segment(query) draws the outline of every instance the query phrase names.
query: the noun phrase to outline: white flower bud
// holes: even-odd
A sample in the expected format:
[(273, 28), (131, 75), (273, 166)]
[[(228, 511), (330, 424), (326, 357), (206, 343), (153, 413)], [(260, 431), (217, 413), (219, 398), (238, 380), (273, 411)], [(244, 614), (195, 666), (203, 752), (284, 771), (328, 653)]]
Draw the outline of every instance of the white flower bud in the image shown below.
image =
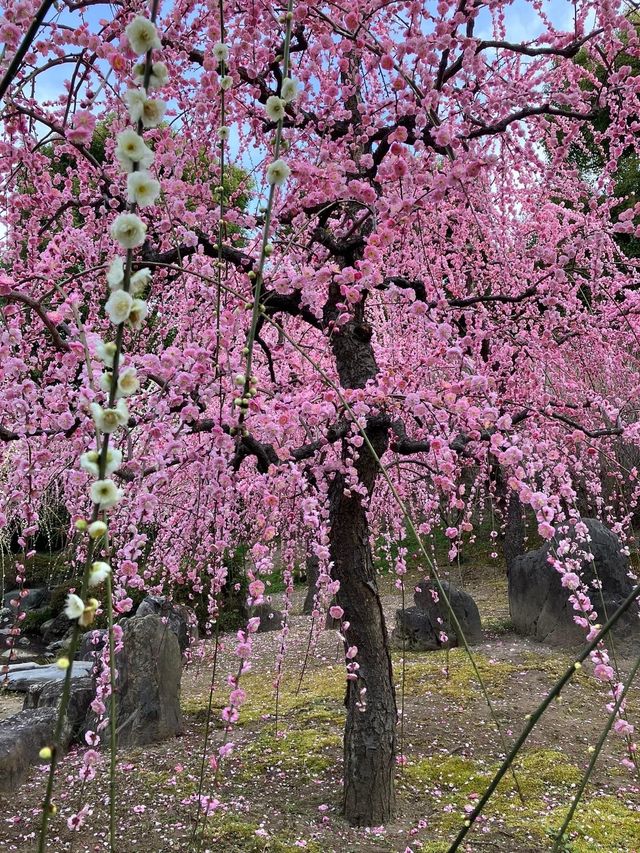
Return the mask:
[(88, 585), (91, 587), (96, 586), (103, 582), (111, 572), (111, 568), (108, 563), (101, 561), (97, 561), (92, 564), (90, 571)]
[(116, 350), (116, 344), (113, 342), (100, 342), (96, 347), (96, 355), (107, 367), (113, 367), (113, 361)]
[(124, 276), (124, 259), (117, 255), (111, 262), (107, 275), (107, 281), (111, 290), (115, 290), (122, 287)]
[(287, 77), (282, 82), (280, 97), (287, 103), (292, 101), (299, 95), (299, 84), (297, 80)]
[(223, 91), (227, 91), (232, 87), (233, 83), (233, 79), (230, 75), (226, 75), (220, 78), (220, 86)]
[(96, 540), (102, 538), (106, 533), (108, 529), (107, 524), (103, 521), (99, 520), (89, 524), (88, 531), (90, 538)]

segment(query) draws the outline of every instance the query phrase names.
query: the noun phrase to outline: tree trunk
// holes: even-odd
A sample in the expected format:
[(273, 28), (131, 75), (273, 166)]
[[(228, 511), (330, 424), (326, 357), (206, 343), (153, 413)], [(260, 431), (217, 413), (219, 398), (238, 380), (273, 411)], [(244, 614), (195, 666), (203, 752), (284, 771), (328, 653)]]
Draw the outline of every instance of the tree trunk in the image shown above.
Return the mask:
[(524, 550), (525, 529), (523, 511), (522, 505), (518, 494), (512, 491), (507, 498), (508, 503), (506, 516), (505, 535), (503, 546), (507, 570), (508, 572), (515, 558), (523, 554)]
[(495, 489), (497, 504), (503, 516), (505, 527), (504, 531), (503, 550), (506, 566), (508, 573), (515, 558), (524, 553), (525, 530), (523, 508), (518, 494), (509, 489), (500, 464), (496, 461), (494, 469)]
[[(348, 681), (345, 702), (347, 713), (344, 740), (344, 813), (347, 820), (354, 826), (379, 826), (393, 818), (395, 810), (395, 737), (397, 713), (388, 638), (373, 565), (368, 518), (362, 497), (355, 492), (345, 494), (345, 479), (338, 473), (330, 485), (330, 549), (334, 576), (341, 584), (336, 598), (350, 626), (345, 633), (348, 647), (357, 646), (358, 680)], [(370, 341), (371, 335), (368, 325), (357, 320), (347, 324), (332, 341), (342, 387), (362, 388), (378, 372)], [(359, 481), (371, 496), (379, 471), (377, 462), (364, 444), (355, 463)], [(378, 456), (382, 456), (388, 445), (387, 426), (382, 418), (377, 425), (375, 417), (368, 420), (367, 434)]]
[[(397, 714), (387, 633), (376, 581), (369, 538), (368, 520), (359, 495), (344, 496), (344, 479), (339, 475), (333, 482), (330, 493), (331, 523), (330, 545), (334, 576), (341, 584), (337, 599), (350, 625), (346, 635), (348, 646), (357, 646), (358, 679), (348, 682), (345, 700), (347, 715), (344, 739), (344, 813), (348, 821), (354, 826), (376, 826), (386, 823), (393, 817), (395, 809), (394, 775), (395, 767), (395, 735)], [(364, 711), (358, 707), (362, 688), (366, 688)]]
[(311, 615), (314, 608), (314, 602), (317, 592), (317, 583), (319, 575), (319, 558), (314, 554), (308, 554), (306, 560), (306, 576), (307, 590), (305, 599), (303, 604), (302, 611), (303, 615)]

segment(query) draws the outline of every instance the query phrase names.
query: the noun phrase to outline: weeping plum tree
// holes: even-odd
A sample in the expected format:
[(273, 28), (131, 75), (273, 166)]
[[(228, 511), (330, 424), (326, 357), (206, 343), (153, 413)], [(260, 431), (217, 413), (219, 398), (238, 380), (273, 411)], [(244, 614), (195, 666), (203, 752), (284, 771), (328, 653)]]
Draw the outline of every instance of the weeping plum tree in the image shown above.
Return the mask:
[[(121, 327), (127, 360), (141, 386), (111, 440), (123, 459), (113, 478), (119, 496), (108, 514), (115, 619), (131, 610), (131, 590), (182, 591), (209, 599), (211, 620), (217, 619), (229, 554), (239, 540), (249, 543), (248, 604), (262, 603), (277, 549), (290, 593), (291, 572), (304, 542), (319, 565), (316, 617), (328, 606), (344, 640), (347, 682), (344, 751), (344, 813), (356, 825), (379, 825), (394, 817), (397, 707), (386, 630), (371, 544), (381, 531), (400, 540), (407, 530), (401, 507), (415, 513), (422, 536), (444, 529), (452, 558), (473, 525), (495, 459), (516, 502), (534, 510), (541, 537), (552, 538), (556, 522), (575, 516), (577, 482), (583, 483), (600, 514), (599, 465), (619, 437), (638, 443), (638, 264), (620, 253), (616, 234), (637, 234), (640, 211), (634, 204), (614, 218), (616, 160), (638, 153), (638, 81), (617, 58), (638, 53), (637, 34), (617, 2), (570, 2), (571, 30), (558, 30), (533, 0), (513, 10), (511, 0), (458, 0), (274, 5), (183, 0), (153, 5), (158, 37), (141, 66), (123, 32), (142, 5), (56, 4), (20, 62), (8, 67), (33, 19), (37, 3), (7, 4), (2, 25), (7, 85), (3, 105), (2, 177), (4, 191), (0, 353), (3, 521), (19, 520), (25, 541), (37, 531), (39, 501), (52, 479), (59, 483), (73, 521), (90, 516), (90, 470), (77, 464), (95, 440), (90, 404), (113, 405), (103, 352), (112, 319), (103, 309), (109, 286), (118, 290), (118, 237), (108, 227), (128, 206), (122, 153), (132, 124), (144, 129), (145, 150), (137, 161), (160, 186), (139, 212), (145, 241), (132, 249), (130, 272), (149, 311), (145, 323)], [(243, 696), (238, 684), (251, 653), (251, 626), (237, 643), (242, 664), (224, 713), (219, 755), (225, 757)], [(620, 471), (617, 498), (606, 509), (621, 535), (637, 501), (634, 471)], [(579, 173), (574, 154), (587, 141), (604, 158), (597, 178)], [(532, 21), (530, 42), (512, 41), (508, 23), (525, 8)], [(109, 115), (103, 158), (93, 156), (94, 128)], [(248, 181), (225, 193), (230, 168)], [(593, 127), (604, 108), (611, 121)], [(396, 561), (399, 587), (406, 567)]]

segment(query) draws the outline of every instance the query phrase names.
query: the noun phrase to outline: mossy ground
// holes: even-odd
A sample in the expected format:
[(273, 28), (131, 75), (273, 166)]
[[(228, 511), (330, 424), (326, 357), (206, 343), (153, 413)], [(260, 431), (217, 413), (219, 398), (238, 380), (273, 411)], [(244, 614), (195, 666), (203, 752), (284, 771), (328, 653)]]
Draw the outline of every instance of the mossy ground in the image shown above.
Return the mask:
[[(204, 735), (209, 705), (210, 661), (192, 665), (183, 678), (184, 736), (173, 741), (120, 753), (117, 774), (117, 853), (168, 851), (232, 853), (357, 853), (445, 853), (470, 808), (485, 788), (524, 721), (572, 657), (528, 643), (511, 634), (505, 619), (504, 576), (498, 569), (485, 573), (485, 585), (468, 570), (483, 616), (491, 620), (488, 641), (474, 650), (475, 668), (462, 650), (424, 654), (394, 655), (394, 676), (404, 718), (397, 735), (403, 758), (397, 773), (398, 818), (385, 829), (351, 830), (340, 818), (344, 681), (340, 648), (334, 632), (322, 632), (317, 650), (300, 682), (310, 621), (302, 616), (292, 619), (287, 667), (278, 692), (277, 713), (271, 666), (280, 640), (277, 633), (258, 636), (252, 670), (241, 678), (248, 697), (233, 736), (234, 750), (216, 775), (206, 760), (203, 787), (199, 788)], [(466, 853), (542, 853), (553, 848), (553, 834), (561, 824), (589, 758), (588, 750), (604, 723), (606, 695), (585, 666), (543, 718), (514, 768), (524, 801), (520, 800), (512, 775), (507, 775), (469, 837)], [(620, 765), (621, 741), (615, 738), (606, 748), (563, 848), (564, 853), (611, 853), (640, 851), (640, 788)], [(76, 775), (79, 759), (71, 755), (59, 770), (56, 795), (60, 813), (51, 822), (50, 851), (107, 851), (107, 780), (104, 768), (83, 793)], [(27, 783), (3, 807), (0, 840), (7, 851), (32, 851), (45, 775), (36, 769)], [(225, 740), (219, 713), (227, 701), (226, 673), (238, 671), (231, 635), (218, 658), (208, 756)], [(65, 819), (85, 802), (93, 803), (86, 834), (69, 832)], [(206, 820), (194, 824), (198, 791), (220, 804)], [(390, 616), (399, 603), (391, 590), (384, 597)], [(492, 701), (491, 714), (479, 685), (478, 675)], [(635, 708), (639, 691), (633, 690), (630, 705)], [(498, 720), (505, 742), (496, 733)]]

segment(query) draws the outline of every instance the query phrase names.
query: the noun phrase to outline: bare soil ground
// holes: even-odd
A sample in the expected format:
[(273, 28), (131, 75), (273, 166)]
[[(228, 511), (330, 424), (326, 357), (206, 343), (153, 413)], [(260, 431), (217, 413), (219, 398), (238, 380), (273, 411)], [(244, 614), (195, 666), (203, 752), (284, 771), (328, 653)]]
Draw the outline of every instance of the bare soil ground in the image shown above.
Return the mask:
[[(398, 817), (385, 828), (352, 829), (340, 818), (341, 737), (344, 718), (342, 652), (336, 633), (324, 630), (301, 678), (312, 619), (298, 615), (303, 591), (296, 590), (276, 715), (273, 665), (280, 642), (280, 632), (258, 635), (250, 673), (242, 679), (248, 698), (232, 738), (236, 747), (216, 775), (206, 760), (202, 794), (221, 804), (195, 829), (196, 806), (211, 681), (212, 643), (205, 644), (203, 659), (190, 665), (183, 678), (184, 735), (175, 741), (118, 753), (117, 851), (215, 851), (219, 853), (330, 853), (444, 853), (495, 770), (529, 714), (572, 660), (569, 653), (536, 645), (509, 631), (505, 579), (500, 569), (464, 572), (463, 581), (478, 602), (486, 629), (486, 642), (474, 648), (474, 658), (491, 701), (491, 712), (470, 663), (462, 651), (393, 655), (403, 722), (398, 733), (403, 758), (397, 773)], [(607, 694), (584, 667), (535, 729), (515, 770), (523, 801), (519, 799), (513, 777), (506, 778), (462, 849), (474, 853), (539, 853), (553, 849), (553, 832), (559, 828), (606, 718)], [(640, 853), (640, 790), (638, 778), (619, 764), (625, 754), (623, 740), (612, 735), (597, 766), (563, 851), (574, 853)], [(58, 771), (55, 801), (59, 810), (51, 822), (49, 851), (107, 851), (108, 808), (106, 760), (96, 779), (84, 786), (77, 777), (80, 757), (72, 752)], [(0, 850), (34, 851), (46, 768), (35, 769), (23, 787), (0, 805)], [(227, 695), (226, 674), (237, 671), (232, 635), (226, 635), (218, 658), (208, 755), (224, 741), (220, 713)], [(390, 582), (382, 583), (389, 626), (401, 599)], [(89, 802), (93, 811), (78, 832), (69, 831), (66, 818)], [(630, 720), (639, 723), (640, 687), (629, 693)], [(629, 670), (630, 660), (619, 660), (622, 672)]]

